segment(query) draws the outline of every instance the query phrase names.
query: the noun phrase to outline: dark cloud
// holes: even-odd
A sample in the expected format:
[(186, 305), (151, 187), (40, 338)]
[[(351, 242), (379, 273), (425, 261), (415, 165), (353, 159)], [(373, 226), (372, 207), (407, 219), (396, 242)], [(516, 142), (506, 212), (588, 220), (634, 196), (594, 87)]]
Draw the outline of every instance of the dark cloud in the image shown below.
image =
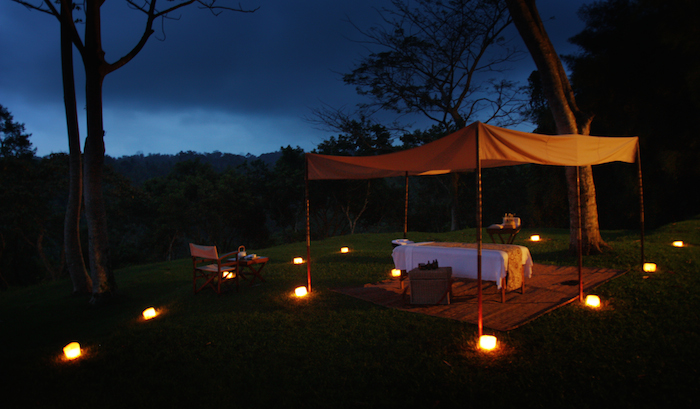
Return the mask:
[[(281, 4), (262, 4), (260, 9), (252, 14), (228, 13), (215, 17), (203, 10), (195, 10), (176, 21), (166, 21), (164, 31), (155, 33), (156, 37), (165, 37), (165, 41), (151, 41), (136, 60), (108, 77), (105, 98), (118, 98), (120, 102), (132, 101), (146, 105), (159, 101), (172, 104), (175, 109), (184, 105), (207, 106), (246, 112), (287, 113), (323, 98), (338, 99), (336, 95), (343, 87), (334, 71), (348, 71), (359, 52), (359, 46), (347, 40), (353, 28), (343, 21), (347, 15), (357, 14), (356, 9), (371, 11), (371, 1), (348, 2), (345, 9), (332, 2), (318, 1), (299, 5), (294, 2), (278, 2)], [(345, 95), (352, 96), (354, 91), (348, 89)]]

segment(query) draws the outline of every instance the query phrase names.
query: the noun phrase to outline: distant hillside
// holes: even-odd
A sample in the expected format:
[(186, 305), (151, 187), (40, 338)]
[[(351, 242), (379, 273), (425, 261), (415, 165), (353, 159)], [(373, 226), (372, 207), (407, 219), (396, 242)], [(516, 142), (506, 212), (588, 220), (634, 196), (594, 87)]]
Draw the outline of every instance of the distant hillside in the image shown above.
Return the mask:
[(249, 154), (245, 156), (241, 155), (220, 152), (216, 151), (212, 153), (200, 153), (190, 151), (179, 153), (175, 155), (153, 154), (144, 155), (140, 154), (115, 158), (107, 156), (104, 163), (131, 180), (134, 184), (139, 185), (145, 181), (157, 177), (166, 176), (178, 162), (198, 159), (203, 163), (209, 163), (216, 171), (223, 171), (230, 167), (236, 167), (246, 162), (260, 160), (269, 167), (273, 166), (281, 155), (280, 151), (264, 154), (257, 156)]

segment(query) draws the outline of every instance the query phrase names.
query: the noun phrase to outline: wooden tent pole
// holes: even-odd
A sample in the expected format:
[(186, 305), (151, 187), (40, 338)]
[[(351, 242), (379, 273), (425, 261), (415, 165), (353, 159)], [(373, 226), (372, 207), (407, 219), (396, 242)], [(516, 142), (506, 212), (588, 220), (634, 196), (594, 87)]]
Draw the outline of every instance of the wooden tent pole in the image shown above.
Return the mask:
[(408, 173), (406, 170), (405, 175), (405, 208), (404, 227), (404, 231), (403, 238), (406, 239), (407, 237), (407, 228), (408, 206), (409, 192), (408, 177)]
[(476, 135), (476, 172), (477, 212), (477, 270), (478, 292), (478, 334), (480, 338), (483, 334), (482, 287), (482, 195), (481, 172), (480, 150), (479, 135), (479, 129), (477, 126)]
[(640, 271), (643, 271), (643, 267), (645, 262), (644, 239), (645, 221), (644, 211), (643, 192), (642, 173), (641, 156), (640, 152), (639, 139), (637, 142), (637, 152), (638, 172), (639, 190), (640, 212), (640, 232), (641, 254)]
[(305, 202), (306, 224), (306, 240), (307, 254), (306, 258), (307, 272), (307, 290), (310, 294), (312, 290), (311, 283), (310, 250), (310, 231), (309, 190), (308, 163), (308, 155), (305, 162)]
[(579, 301), (583, 302), (583, 291), (582, 268), (582, 224), (581, 209), (580, 186), (580, 168), (578, 165), (576, 168), (576, 181), (577, 203), (577, 217), (578, 221), (577, 236), (578, 267), (579, 283)]

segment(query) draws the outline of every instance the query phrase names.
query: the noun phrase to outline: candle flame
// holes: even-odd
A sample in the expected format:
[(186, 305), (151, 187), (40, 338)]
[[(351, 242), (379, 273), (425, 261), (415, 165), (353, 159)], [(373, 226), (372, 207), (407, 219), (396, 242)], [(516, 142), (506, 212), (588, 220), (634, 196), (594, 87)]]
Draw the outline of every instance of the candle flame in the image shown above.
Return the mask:
[(490, 351), (496, 348), (497, 344), (497, 340), (495, 336), (489, 335), (482, 335), (479, 339), (479, 348), (483, 350)]
[(154, 308), (152, 307), (150, 307), (143, 311), (142, 316), (143, 314), (144, 319), (148, 320), (149, 319), (153, 318), (156, 316), (156, 312)]
[(70, 360), (78, 358), (81, 354), (80, 346), (78, 342), (71, 342), (63, 348), (64, 354), (66, 358)]
[(591, 307), (596, 308), (600, 306), (600, 299), (598, 296), (594, 295), (587, 295), (585, 302), (586, 305)]

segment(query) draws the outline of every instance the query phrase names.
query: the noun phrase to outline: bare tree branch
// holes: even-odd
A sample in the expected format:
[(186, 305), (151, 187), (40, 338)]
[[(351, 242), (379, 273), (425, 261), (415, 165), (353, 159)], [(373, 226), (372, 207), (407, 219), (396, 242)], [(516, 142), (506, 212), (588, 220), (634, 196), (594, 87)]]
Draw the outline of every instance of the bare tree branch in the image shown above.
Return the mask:
[(216, 16), (227, 10), (236, 12), (251, 13), (255, 11), (259, 8), (249, 10), (241, 8), (240, 3), (238, 8), (217, 5), (217, 0), (185, 0), (161, 11), (156, 8), (157, 0), (141, 0), (139, 5), (133, 0), (125, 0), (132, 7), (145, 13), (147, 17), (147, 21), (144, 28), (144, 31), (138, 43), (130, 51), (117, 61), (108, 65), (107, 72), (112, 72), (123, 66), (129, 62), (143, 49), (149, 38), (153, 33), (153, 22), (159, 18), (169, 18), (168, 14), (197, 2), (200, 9), (208, 9)]
[[(327, 104), (322, 104), (321, 108), (316, 108), (312, 109), (312, 116), (303, 118), (317, 129), (327, 131), (342, 133), (348, 133), (352, 123), (357, 117), (362, 122), (366, 122), (370, 124), (378, 124), (378, 121), (373, 120), (372, 117), (375, 112), (362, 107), (353, 112), (348, 112), (345, 107), (335, 108)], [(384, 126), (391, 134), (397, 135), (406, 131), (407, 126), (400, 124), (397, 120), (390, 124)]]
[(504, 83), (497, 89), (482, 81), (485, 74), (505, 71), (508, 63), (517, 60), (522, 53), (503, 39), (504, 30), (512, 23), (503, 0), (458, 0), (447, 2), (432, 0), (420, 0), (410, 3), (405, 0), (392, 0), (393, 9), (379, 9), (384, 25), (364, 30), (353, 24), (364, 38), (360, 42), (372, 51), (351, 73), (344, 76), (344, 81), (356, 87), (357, 92), (370, 98), (365, 108), (373, 107), (403, 113), (418, 113), (446, 127), (453, 123), (460, 127), (483, 110), (491, 109), (489, 120), (503, 117), (504, 112), (514, 112), (519, 109), (503, 104), (514, 104), (519, 100), (515, 95), (520, 91), (511, 83)]

